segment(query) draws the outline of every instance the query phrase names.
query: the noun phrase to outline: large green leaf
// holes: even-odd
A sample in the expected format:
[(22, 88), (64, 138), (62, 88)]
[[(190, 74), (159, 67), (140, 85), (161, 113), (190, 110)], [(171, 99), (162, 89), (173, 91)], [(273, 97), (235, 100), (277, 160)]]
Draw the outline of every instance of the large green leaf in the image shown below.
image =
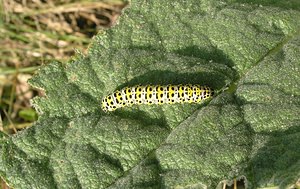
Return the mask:
[[(54, 62), (42, 68), (30, 82), (35, 87), (45, 90), (47, 97), (34, 99), (33, 104), (41, 115), (34, 126), (12, 137), (1, 137), (0, 174), (14, 188), (207, 188), (214, 188), (222, 180), (245, 176), (250, 187), (278, 186), (284, 187), (293, 183), (300, 177), (300, 86), (300, 6), (298, 2), (283, 2), (263, 1), (262, 6), (253, 1), (215, 1), (207, 0), (175, 1), (145, 0), (133, 1), (131, 7), (125, 11), (117, 26), (95, 37), (86, 56), (79, 55), (67, 64)], [(103, 96), (125, 86), (149, 84), (163, 84), (196, 83), (208, 85), (217, 91), (215, 98), (208, 102), (197, 105), (186, 104), (154, 106), (144, 105), (121, 109), (111, 113), (104, 113), (100, 108), (100, 103)]]

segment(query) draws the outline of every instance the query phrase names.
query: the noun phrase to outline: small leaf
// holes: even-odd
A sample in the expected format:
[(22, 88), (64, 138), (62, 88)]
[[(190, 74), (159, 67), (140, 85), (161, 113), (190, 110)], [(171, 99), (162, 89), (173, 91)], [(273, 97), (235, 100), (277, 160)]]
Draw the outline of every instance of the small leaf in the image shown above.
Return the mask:
[(20, 117), (27, 121), (33, 121), (37, 120), (37, 116), (38, 118), (36, 111), (31, 108), (27, 108), (29, 109), (24, 109), (20, 110), (18, 114), (19, 114)]

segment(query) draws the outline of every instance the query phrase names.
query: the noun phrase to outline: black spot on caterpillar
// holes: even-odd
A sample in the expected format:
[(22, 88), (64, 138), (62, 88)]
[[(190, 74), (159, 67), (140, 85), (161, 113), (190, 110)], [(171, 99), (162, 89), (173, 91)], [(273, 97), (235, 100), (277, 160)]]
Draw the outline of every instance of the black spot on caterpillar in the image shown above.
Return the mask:
[(199, 103), (206, 99), (207, 99), (213, 96), (213, 90), (208, 87), (204, 86), (188, 84), (186, 85), (169, 85), (165, 86), (155, 85), (149, 85), (143, 86), (139, 85), (131, 87), (126, 87), (107, 96), (103, 98), (102, 103), (102, 108), (105, 112), (109, 111), (113, 111), (119, 108), (127, 106), (131, 106), (134, 104), (146, 104), (150, 105), (155, 104), (163, 104), (186, 103)]

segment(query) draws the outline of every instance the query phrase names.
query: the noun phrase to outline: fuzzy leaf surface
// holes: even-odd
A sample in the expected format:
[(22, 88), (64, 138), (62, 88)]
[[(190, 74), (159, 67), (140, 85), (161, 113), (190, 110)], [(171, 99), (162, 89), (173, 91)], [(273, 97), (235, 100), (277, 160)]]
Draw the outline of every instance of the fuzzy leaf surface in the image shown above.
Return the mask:
[[(300, 86), (300, 5), (296, 1), (292, 7), (289, 3), (275, 3), (266, 0), (260, 5), (255, 1), (224, 1), (196, 0), (186, 1), (172, 0), (162, 1), (156, 0), (150, 1), (132, 1), (130, 8), (126, 9), (115, 27), (97, 35), (94, 39), (86, 56), (79, 55), (66, 64), (54, 62), (40, 69), (39, 73), (30, 81), (31, 85), (44, 90), (46, 96), (33, 99), (33, 104), (40, 114), (39, 119), (34, 126), (11, 137), (1, 137), (0, 175), (14, 188), (206, 188), (216, 188), (221, 180), (245, 176), (250, 187), (280, 186), (285, 187), (296, 182), (300, 175)], [(187, 83), (207, 85), (216, 90), (217, 94), (212, 100), (201, 104), (187, 104), (152, 106), (143, 105), (124, 108), (111, 113), (104, 113), (100, 108), (101, 99), (106, 95), (122, 87), (140, 84), (185, 84)]]

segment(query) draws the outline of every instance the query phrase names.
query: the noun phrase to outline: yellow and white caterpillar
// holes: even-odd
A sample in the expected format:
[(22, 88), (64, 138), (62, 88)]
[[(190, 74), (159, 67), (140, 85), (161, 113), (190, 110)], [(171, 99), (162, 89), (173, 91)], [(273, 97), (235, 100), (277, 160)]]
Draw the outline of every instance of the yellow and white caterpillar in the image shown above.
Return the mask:
[(113, 111), (121, 107), (130, 106), (136, 104), (146, 104), (150, 105), (155, 104), (161, 105), (162, 104), (187, 103), (199, 103), (206, 99), (207, 99), (213, 96), (213, 90), (208, 87), (197, 85), (187, 84), (185, 85), (168, 85), (164, 86), (156, 85), (149, 85), (143, 86), (139, 85), (131, 87), (126, 87), (107, 96), (103, 98), (102, 103), (102, 108), (104, 112)]

